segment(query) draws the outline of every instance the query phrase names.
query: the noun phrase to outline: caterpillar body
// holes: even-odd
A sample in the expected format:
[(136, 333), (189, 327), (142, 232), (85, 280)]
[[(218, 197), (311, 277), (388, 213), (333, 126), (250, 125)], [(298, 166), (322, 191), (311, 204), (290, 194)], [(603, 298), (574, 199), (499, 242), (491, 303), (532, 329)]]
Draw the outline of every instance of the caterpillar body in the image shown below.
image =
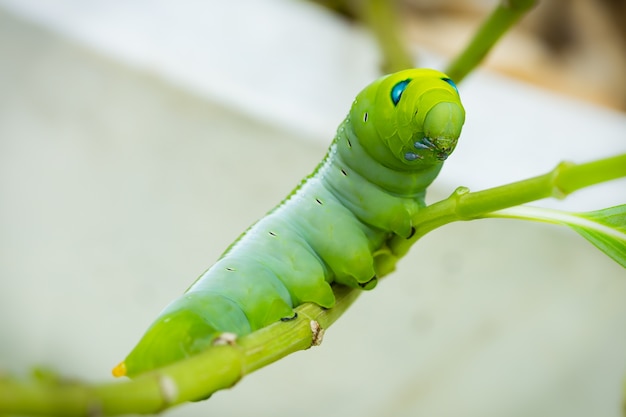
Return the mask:
[(328, 309), (334, 305), (335, 300), (330, 283), (370, 289), (377, 283), (375, 254), (385, 247), (385, 242), (393, 235), (409, 238), (414, 231), (411, 220), (424, 205), (425, 191), (438, 174), (444, 161), (455, 148), (466, 115), (453, 81), (446, 74), (430, 69), (410, 69), (379, 78), (358, 94), (322, 162), (285, 200), (252, 226), (231, 245), (212, 267), (199, 277), (187, 291), (164, 309), (127, 357), (112, 372), (117, 376), (134, 376), (195, 354), (209, 347), (221, 333), (227, 332), (242, 336), (279, 320), (294, 316), (293, 308), (305, 302), (312, 302)]

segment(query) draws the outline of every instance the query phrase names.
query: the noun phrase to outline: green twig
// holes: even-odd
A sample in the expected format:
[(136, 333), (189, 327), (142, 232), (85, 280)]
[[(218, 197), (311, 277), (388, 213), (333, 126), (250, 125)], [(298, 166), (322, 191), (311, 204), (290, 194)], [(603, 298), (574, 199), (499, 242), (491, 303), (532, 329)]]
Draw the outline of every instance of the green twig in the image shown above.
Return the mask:
[(375, 35), (380, 46), (383, 55), (382, 72), (388, 73), (414, 67), (414, 61), (405, 44), (402, 39), (399, 21), (395, 7), (395, 2), (388, 0), (367, 0), (361, 12), (363, 21), (368, 25)]
[(566, 162), (560, 164), (554, 169), (546, 174), (510, 184), (472, 193), (465, 187), (460, 187), (448, 198), (427, 207), (419, 213), (414, 220), (415, 233), (411, 239), (403, 239), (395, 236), (389, 243), (390, 250), (397, 256), (404, 256), (412, 244), (427, 233), (448, 223), (464, 220), (473, 220), (491, 212), (550, 197), (562, 198), (581, 188), (619, 178), (626, 177), (626, 154), (616, 156), (578, 165)]
[(496, 43), (519, 19), (535, 6), (537, 0), (502, 0), (499, 4), (483, 23), (469, 43), (460, 55), (450, 64), (445, 72), (457, 83), (461, 82), (465, 77), (469, 73), (481, 62)]
[[(350, 10), (362, 21), (366, 24), (375, 35), (383, 55), (382, 71), (388, 73), (414, 67), (415, 61), (403, 40), (400, 21), (396, 8), (397, 2), (389, 0), (363, 0), (352, 2), (339, 2), (317, 1), (334, 10)], [(458, 84), (470, 72), (478, 66), (501, 37), (523, 16), (536, 5), (537, 0), (501, 0), (500, 3), (482, 24), (462, 53), (450, 64), (445, 72)]]
[(293, 320), (274, 324), (238, 340), (230, 346), (214, 346), (203, 353), (128, 381), (98, 384), (90, 384), (73, 381), (20, 381), (10, 378), (0, 378), (0, 415), (7, 414), (38, 416), (90, 416), (132, 414), (153, 414), (185, 402), (207, 398), (216, 391), (231, 387), (245, 375), (274, 362), (293, 352), (306, 349), (321, 342), (323, 331), (342, 315), (361, 292), (341, 287), (335, 287), (336, 305), (331, 309), (324, 309), (316, 305), (308, 303), (297, 308), (298, 317)]

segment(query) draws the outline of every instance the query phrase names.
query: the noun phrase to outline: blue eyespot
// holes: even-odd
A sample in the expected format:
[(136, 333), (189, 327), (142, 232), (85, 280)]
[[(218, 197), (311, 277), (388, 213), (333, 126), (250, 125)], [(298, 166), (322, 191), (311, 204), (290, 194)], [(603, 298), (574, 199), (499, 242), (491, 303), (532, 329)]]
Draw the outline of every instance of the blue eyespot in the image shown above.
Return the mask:
[(399, 82), (392, 87), (391, 92), (391, 99), (394, 105), (397, 105), (404, 91), (409, 83), (410, 83), (411, 79), (407, 79)]
[(454, 89), (458, 94), (458, 89), (455, 83), (451, 79), (447, 78), (441, 78), (441, 80), (447, 83), (454, 88)]

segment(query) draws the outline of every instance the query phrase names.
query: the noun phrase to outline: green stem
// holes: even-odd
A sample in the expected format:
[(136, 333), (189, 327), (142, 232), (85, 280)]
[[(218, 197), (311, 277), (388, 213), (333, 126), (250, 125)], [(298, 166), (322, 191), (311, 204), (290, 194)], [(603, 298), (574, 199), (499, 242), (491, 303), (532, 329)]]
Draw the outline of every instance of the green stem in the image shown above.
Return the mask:
[(448, 67), (446, 72), (456, 83), (460, 83), (465, 77), (469, 73), (483, 60), (502, 35), (508, 31), (515, 23), (531, 9), (535, 6), (537, 0), (502, 0), (499, 4), (483, 23), (469, 43), (463, 51)]
[(581, 188), (626, 176), (626, 154), (620, 155), (582, 164), (561, 163), (549, 173), (521, 181), (477, 192), (470, 193), (466, 187), (460, 187), (448, 198), (427, 207), (416, 215), (413, 222), (416, 232), (411, 239), (404, 239), (394, 236), (388, 244), (392, 252), (399, 257), (404, 256), (412, 244), (427, 233), (446, 224), (456, 221), (477, 219), (486, 214), (499, 210), (550, 197), (562, 198)]
[(362, 19), (370, 28), (374, 33), (377, 39), (383, 54), (382, 72), (388, 73), (410, 68), (414, 67), (414, 61), (405, 44), (402, 39), (401, 34), (399, 20), (394, 6), (396, 5), (394, 1), (386, 0), (367, 0), (367, 2), (362, 10)]
[(245, 375), (297, 351), (306, 349), (318, 343), (319, 333), (312, 332), (312, 321), (325, 329), (341, 316), (361, 292), (342, 287), (335, 287), (336, 305), (331, 309), (324, 309), (316, 305), (308, 303), (297, 308), (298, 318), (287, 322), (279, 322), (240, 339), (230, 346), (215, 346), (205, 352), (172, 365), (127, 381), (97, 384), (63, 381), (52, 382), (24, 381), (0, 377), (0, 415), (7, 414), (37, 416), (61, 416), (65, 417), (80, 416), (133, 414), (154, 414), (181, 403), (206, 398), (216, 391), (231, 387)]

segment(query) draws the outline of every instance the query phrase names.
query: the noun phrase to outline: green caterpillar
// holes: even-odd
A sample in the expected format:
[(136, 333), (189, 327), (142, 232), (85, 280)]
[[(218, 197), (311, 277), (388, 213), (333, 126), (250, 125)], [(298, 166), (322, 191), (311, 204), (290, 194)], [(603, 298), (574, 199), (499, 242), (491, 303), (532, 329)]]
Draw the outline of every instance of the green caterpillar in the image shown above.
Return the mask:
[(209, 347), (221, 333), (227, 332), (242, 336), (282, 319), (293, 317), (294, 307), (309, 301), (329, 309), (335, 301), (330, 284), (334, 282), (352, 287), (371, 289), (377, 284), (375, 255), (385, 248), (385, 243), (393, 234), (408, 238), (415, 232), (410, 221), (424, 205), (425, 191), (438, 174), (444, 161), (455, 148), (466, 115), (454, 82), (441, 72), (428, 69), (411, 69), (381, 77), (358, 94), (347, 117), (340, 126), (324, 160), (288, 197), (235, 241), (214, 265), (198, 278), (185, 293), (166, 307), (125, 360), (113, 370), (115, 376), (134, 376), (195, 354)]

